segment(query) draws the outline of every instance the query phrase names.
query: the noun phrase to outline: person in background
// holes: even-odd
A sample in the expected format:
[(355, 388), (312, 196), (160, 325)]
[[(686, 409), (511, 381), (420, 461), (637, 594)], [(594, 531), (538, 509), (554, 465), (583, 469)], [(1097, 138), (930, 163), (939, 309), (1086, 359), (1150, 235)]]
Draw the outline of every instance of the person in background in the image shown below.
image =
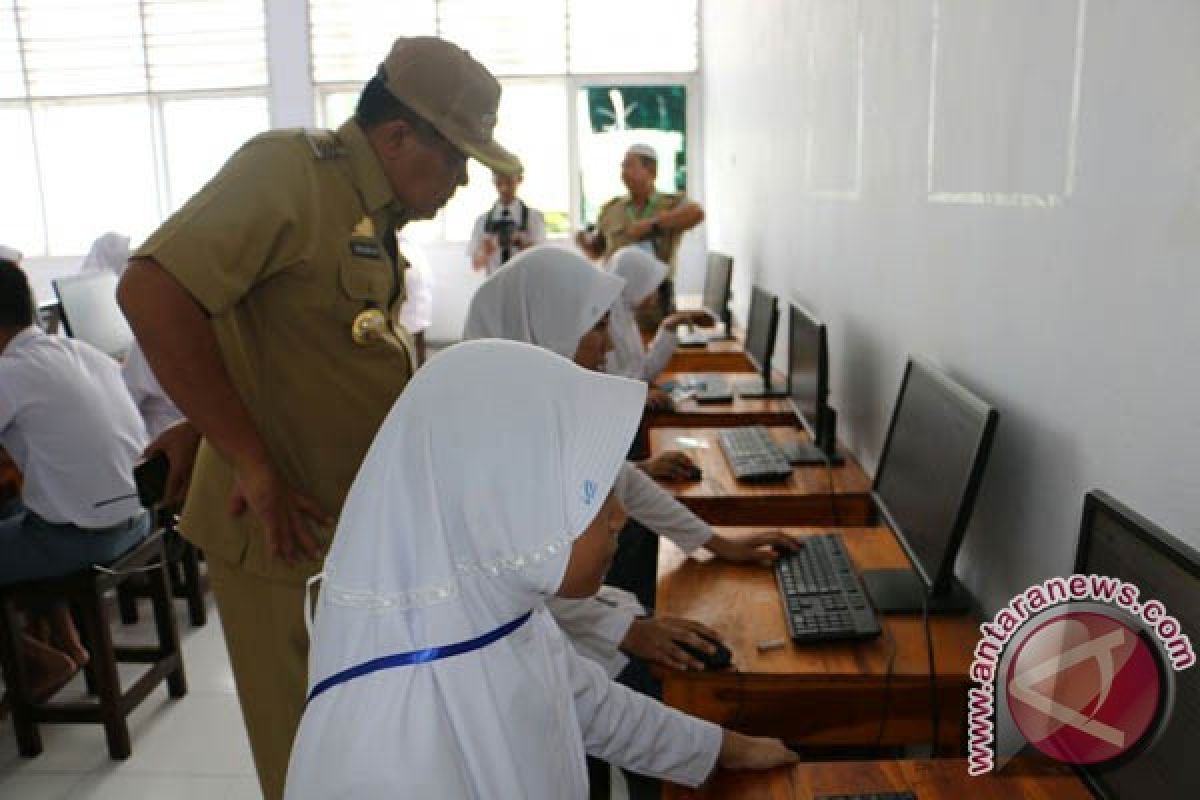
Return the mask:
[(84, 273), (109, 270), (119, 277), (123, 272), (127, 264), (130, 254), (130, 237), (114, 232), (108, 232), (103, 234), (94, 241), (80, 265), (80, 272)]
[(428, 258), (420, 245), (397, 232), (400, 253), (408, 263), (408, 268), (405, 272), (406, 297), (399, 313), (398, 321), (414, 338), (418, 367), (427, 360), (425, 332), (432, 323), (433, 311), (434, 272)]
[(493, 181), (498, 197), (493, 207), (477, 218), (468, 245), (467, 252), (475, 271), (483, 270), (490, 275), (517, 253), (546, 240), (544, 216), (542, 212), (528, 206), (517, 197), (517, 191), (523, 179), (523, 174), (509, 175), (499, 172), (493, 172)]
[[(287, 800), (415, 798), (467, 799), (582, 800), (588, 796), (586, 753), (653, 776), (696, 787), (716, 768), (768, 769), (798, 760), (778, 739), (748, 737), (680, 712), (613, 682), (599, 666), (577, 654), (543, 606), (549, 597), (582, 598), (597, 592), (625, 515), (611, 490), (641, 416), (644, 385), (579, 369), (562, 357), (516, 342), (486, 341), (456, 344), (420, 370), (386, 419), (351, 489), (328, 560), (314, 624), (309, 698), (289, 762)], [(487, 414), (480, 414), (477, 396), (463, 389), (476, 381), (492, 387)]]
[(621, 164), (621, 178), (629, 193), (623, 197), (615, 197), (601, 207), (594, 230), (580, 232), (576, 238), (577, 244), (592, 258), (607, 259), (618, 250), (629, 245), (641, 247), (668, 266), (667, 276), (659, 286), (659, 303), (648, 313), (639, 314), (638, 321), (644, 331), (651, 334), (666, 316), (674, 310), (674, 283), (677, 253), (683, 233), (701, 223), (704, 218), (703, 208), (680, 193), (664, 193), (656, 191), (655, 184), (658, 172), (658, 154), (647, 144), (635, 144), (628, 149)]
[(159, 382), (202, 437), (180, 530), (205, 553), (259, 780), (266, 800), (281, 798), (289, 751), (305, 701), (308, 640), (301, 609), (333, 534), (334, 523), (373, 436), (416, 368), (411, 337), (395, 320), (406, 294), (395, 232), (412, 220), (433, 218), (467, 179), (466, 159), (473, 156), (498, 172), (516, 172), (520, 162), (492, 139), (501, 89), (495, 78), (458, 46), (434, 37), (399, 38), (361, 93), (353, 116), (335, 131), (275, 130), (256, 136), (238, 150), (215, 176), (138, 249), (118, 288), (118, 299)]
[[(20, 255), (7, 248), (0, 250), (0, 445), (11, 457), (23, 479), (19, 504), (9, 507), (0, 524), (0, 585), (63, 575), (114, 560), (139, 543), (151, 531), (151, 516), (140, 507), (133, 479), (133, 468), (148, 440), (143, 423), (122, 382), (117, 362), (81, 340), (45, 334), (34, 325), (34, 303), (28, 280), (19, 265)], [(43, 609), (31, 609), (30, 632), (23, 637), (24, 655), (30, 666), (35, 695), (50, 694), (89, 660), (65, 604)]]

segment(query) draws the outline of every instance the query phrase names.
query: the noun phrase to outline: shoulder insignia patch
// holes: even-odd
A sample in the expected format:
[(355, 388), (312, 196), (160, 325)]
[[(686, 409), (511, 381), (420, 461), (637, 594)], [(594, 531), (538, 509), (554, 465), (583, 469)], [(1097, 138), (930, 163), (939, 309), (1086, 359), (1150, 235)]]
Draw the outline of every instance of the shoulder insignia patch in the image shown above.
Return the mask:
[(334, 132), (326, 130), (306, 130), (305, 137), (314, 156), (317, 160), (333, 160), (345, 157), (346, 153), (345, 148), (337, 138)]

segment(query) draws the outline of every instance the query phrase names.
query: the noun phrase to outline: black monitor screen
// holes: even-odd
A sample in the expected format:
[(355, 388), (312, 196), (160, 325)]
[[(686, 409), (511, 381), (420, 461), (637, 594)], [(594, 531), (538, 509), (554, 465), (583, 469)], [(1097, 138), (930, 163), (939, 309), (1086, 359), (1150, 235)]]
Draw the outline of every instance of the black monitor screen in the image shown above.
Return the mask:
[(116, 296), (117, 277), (112, 273), (106, 271), (57, 279), (53, 282), (61, 307), (62, 323), (68, 335), (86, 342), (114, 357), (123, 358), (133, 341), (133, 335), (117, 303)]
[(718, 253), (708, 253), (705, 283), (703, 295), (703, 307), (714, 315), (721, 323), (729, 324), (728, 308), (732, 274), (732, 258), (726, 255)]
[(811, 437), (818, 438), (823, 407), (827, 401), (828, 387), (828, 373), (826, 328), (807, 312), (792, 304), (789, 314), (789, 339), (788, 362), (790, 394), (793, 405), (799, 419)]
[(769, 372), (778, 320), (777, 297), (756, 285), (753, 289), (749, 311), (745, 348), (747, 355), (765, 377)]
[[(1083, 524), (1075, 569), (1080, 574), (1098, 574), (1119, 578), (1140, 587), (1140, 602), (1157, 598), (1178, 621), (1195, 648), (1200, 636), (1200, 555), (1103, 493), (1092, 492), (1085, 501)], [(1164, 732), (1148, 749), (1110, 767), (1089, 767), (1084, 773), (1104, 798), (1154, 798), (1158, 800), (1193, 800), (1200, 797), (1200, 770), (1192, 763), (1200, 737), (1200, 667), (1195, 666), (1176, 673), (1176, 698)]]
[(874, 500), (908, 553), (918, 574), (935, 595), (948, 590), (953, 576), (954, 559), (971, 513), (998, 414), (988, 405), (930, 365), (915, 359), (909, 361), (896, 403), (873, 487)]

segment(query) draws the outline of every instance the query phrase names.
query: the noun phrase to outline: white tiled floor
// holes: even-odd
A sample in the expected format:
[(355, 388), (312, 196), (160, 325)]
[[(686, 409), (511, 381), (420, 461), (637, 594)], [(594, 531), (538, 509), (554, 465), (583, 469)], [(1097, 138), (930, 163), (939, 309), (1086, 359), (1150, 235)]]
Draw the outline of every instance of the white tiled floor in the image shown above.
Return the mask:
[[(219, 620), (210, 597), (208, 625), (199, 629), (191, 627), (181, 602), (176, 605), (179, 630), (183, 646), (189, 694), (175, 701), (168, 697), (165, 684), (154, 691), (130, 717), (133, 756), (123, 762), (109, 759), (103, 729), (98, 725), (41, 725), (44, 752), (34, 760), (19, 757), (10, 719), (0, 722), (0, 800), (262, 800), (240, 714)], [(114, 623), (114, 636), (118, 642), (152, 642), (153, 630), (147, 601), (143, 599), (141, 621), (132, 627)], [(56, 697), (61, 700), (84, 695), (83, 679), (79, 676)], [(626, 800), (627, 792), (618, 770), (613, 773), (612, 800)], [(139, 667), (122, 667), (122, 676), (137, 676)]]
[[(165, 685), (153, 692), (130, 718), (133, 753), (126, 761), (112, 761), (108, 755), (102, 728), (97, 725), (42, 725), (44, 752), (35, 759), (22, 759), (17, 753), (10, 719), (0, 723), (0, 798), (19, 800), (109, 800), (248, 800), (261, 797), (241, 719), (219, 621), (210, 600), (209, 624), (200, 629), (192, 628), (180, 603), (177, 616), (189, 688), (187, 696), (174, 701), (167, 696)], [(113, 625), (118, 641), (151, 640), (152, 628), (147, 601), (143, 601), (142, 619), (136, 626)], [(59, 699), (83, 695), (83, 680), (79, 676), (59, 695)], [(126, 672), (123, 666), (122, 674), (137, 675), (137, 666)]]

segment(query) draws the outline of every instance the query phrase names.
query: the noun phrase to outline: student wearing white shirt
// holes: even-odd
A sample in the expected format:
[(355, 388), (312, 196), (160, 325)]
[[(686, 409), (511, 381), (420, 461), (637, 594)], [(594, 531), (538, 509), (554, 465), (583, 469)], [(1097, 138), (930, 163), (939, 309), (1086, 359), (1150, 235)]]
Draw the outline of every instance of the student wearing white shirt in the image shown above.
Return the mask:
[[(0, 257), (0, 445), (8, 452), (23, 476), (21, 507), (0, 522), (0, 585), (31, 579), (61, 575), (115, 559), (139, 542), (150, 530), (151, 518), (139, 505), (131, 471), (147, 441), (145, 426), (123, 384), (119, 365), (102, 352), (79, 340), (46, 335), (34, 325), (34, 305), (27, 278), (14, 259)], [(49, 612), (56, 641), (76, 667), (88, 659), (64, 607)]]
[(477, 218), (466, 250), (475, 271), (484, 270), (489, 276), (520, 251), (544, 242), (546, 238), (544, 217), (541, 211), (529, 207), (515, 195), (524, 175), (519, 173), (515, 176), (493, 173), (493, 183), (499, 196), (493, 207)]
[[(418, 371), (385, 420), (349, 492), (328, 557), (313, 628), (307, 705), (291, 752), (286, 789), (287, 800), (405, 797), (582, 800), (589, 795), (584, 753), (691, 787), (702, 783), (715, 767), (765, 769), (797, 760), (778, 740), (743, 736), (681, 713), (612, 682), (597, 665), (578, 655), (543, 608), (546, 597), (588, 597), (598, 589), (625, 514), (610, 491), (640, 419), (645, 387), (635, 382), (585, 371), (543, 350), (512, 342), (484, 341), (453, 346)], [(478, 397), (462, 388), (478, 380), (494, 388), (485, 414), (479, 414)]]

